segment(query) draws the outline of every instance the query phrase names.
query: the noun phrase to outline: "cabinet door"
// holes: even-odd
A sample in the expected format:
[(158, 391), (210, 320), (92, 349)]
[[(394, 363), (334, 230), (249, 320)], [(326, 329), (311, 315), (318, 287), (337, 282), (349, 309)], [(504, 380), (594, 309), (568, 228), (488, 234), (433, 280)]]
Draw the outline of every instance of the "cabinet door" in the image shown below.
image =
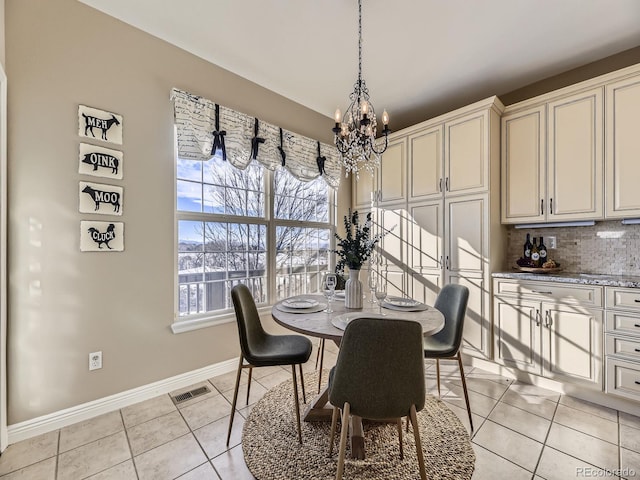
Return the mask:
[(636, 217), (640, 215), (640, 189), (637, 182), (640, 177), (640, 136), (638, 128), (640, 124), (640, 77), (635, 77), (611, 84), (606, 87), (607, 100), (606, 107), (606, 165), (607, 179), (606, 218)]
[(528, 301), (515, 298), (494, 297), (494, 333), (495, 351), (494, 361), (509, 367), (539, 375), (541, 372), (539, 355), (540, 349), (540, 342), (539, 333), (541, 322), (541, 302)]
[(531, 109), (502, 117), (502, 166), (501, 179), (502, 201), (501, 210), (503, 223), (541, 222), (545, 220), (543, 201), (546, 197), (546, 122), (545, 115), (546, 107), (542, 105)]
[(410, 205), (410, 210), (407, 224), (408, 228), (408, 245), (409, 253), (408, 258), (411, 268), (416, 270), (421, 269), (433, 270), (439, 272), (444, 265), (443, 243), (444, 239), (444, 205), (442, 201), (430, 202)]
[(443, 165), (443, 125), (438, 125), (409, 137), (409, 201), (442, 196), (444, 178), (442, 173)]
[(543, 303), (544, 315), (542, 329), (542, 343), (543, 375), (549, 378), (560, 381), (577, 382), (601, 388), (603, 363), (602, 349), (603, 337), (603, 314), (601, 310), (591, 310), (576, 306), (570, 306), (553, 303)]
[(460, 273), (453, 273), (449, 272), (445, 277), (445, 284), (458, 284), (467, 287), (469, 291), (469, 295), (464, 325), (462, 347), (463, 353), (482, 358), (491, 358), (491, 325), (489, 313), (489, 303), (490, 301), (486, 279), (482, 276)]
[(488, 255), (488, 232), (489, 228), (488, 211), (488, 197), (484, 195), (452, 198), (445, 200), (445, 237), (446, 241), (445, 254), (445, 268), (452, 272), (463, 272), (481, 274), (487, 269)]
[(372, 208), (372, 203), (374, 199), (373, 194), (377, 191), (376, 174), (372, 174), (367, 171), (362, 171), (358, 177), (355, 175), (351, 175), (352, 179), (352, 204), (354, 210), (359, 210), (365, 208), (369, 209)]
[(389, 142), (387, 149), (382, 156), (378, 177), (378, 184), (380, 199), (380, 205), (387, 205), (396, 203), (406, 201), (406, 136)]
[(450, 122), (445, 123), (445, 191), (451, 194), (468, 194), (488, 191), (489, 168), (488, 161), (489, 157), (488, 124), (488, 113), (485, 111), (465, 116)]
[(603, 89), (599, 88), (567, 97), (548, 104), (548, 124), (549, 128), (548, 149), (548, 161), (549, 175), (548, 180), (547, 221), (558, 221), (603, 218), (603, 99)]
[(419, 271), (412, 274), (412, 285), (411, 298), (424, 303), (427, 305), (433, 306), (442, 287), (443, 277), (441, 272), (434, 273), (433, 271)]

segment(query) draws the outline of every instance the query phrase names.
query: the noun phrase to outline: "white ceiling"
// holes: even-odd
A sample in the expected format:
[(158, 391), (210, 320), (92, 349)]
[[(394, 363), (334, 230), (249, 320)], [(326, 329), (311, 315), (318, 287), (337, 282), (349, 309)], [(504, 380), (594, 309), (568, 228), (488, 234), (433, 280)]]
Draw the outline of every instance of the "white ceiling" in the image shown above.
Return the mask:
[[(406, 126), (409, 117), (450, 104), (463, 104), (495, 94), (506, 93), (539, 80), (640, 45), (640, 0), (363, 0), (363, 74), (379, 116), (385, 107), (390, 114), (392, 129)], [(327, 116), (338, 107), (344, 110), (357, 75), (357, 0), (79, 0), (85, 3)]]

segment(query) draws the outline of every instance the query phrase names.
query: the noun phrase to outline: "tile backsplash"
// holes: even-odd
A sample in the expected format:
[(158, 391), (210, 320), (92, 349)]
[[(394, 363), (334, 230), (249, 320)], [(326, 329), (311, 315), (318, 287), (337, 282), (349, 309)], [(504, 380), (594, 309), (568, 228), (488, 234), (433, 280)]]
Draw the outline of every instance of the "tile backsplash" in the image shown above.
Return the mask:
[[(508, 227), (508, 257), (510, 265), (515, 265), (516, 260), (522, 256), (526, 236), (529, 232), (532, 238), (542, 236), (548, 249), (548, 258), (560, 263), (564, 271), (571, 272), (616, 275), (629, 275), (640, 276), (640, 225), (622, 225), (620, 221), (603, 221), (589, 227), (565, 227), (525, 229), (516, 229), (512, 226)], [(555, 236), (557, 240), (557, 249), (549, 249), (548, 236)]]

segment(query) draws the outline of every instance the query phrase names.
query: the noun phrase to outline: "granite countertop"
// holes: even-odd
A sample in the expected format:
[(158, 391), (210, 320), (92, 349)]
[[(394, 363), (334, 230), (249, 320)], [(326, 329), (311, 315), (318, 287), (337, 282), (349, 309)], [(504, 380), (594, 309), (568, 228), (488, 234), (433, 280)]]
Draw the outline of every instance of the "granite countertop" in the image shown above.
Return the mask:
[(512, 271), (507, 271), (503, 272), (496, 272), (492, 273), (492, 278), (500, 278), (526, 280), (532, 280), (576, 284), (606, 286), (636, 288), (640, 288), (640, 276), (591, 274), (585, 273), (561, 272), (550, 274), (540, 274)]

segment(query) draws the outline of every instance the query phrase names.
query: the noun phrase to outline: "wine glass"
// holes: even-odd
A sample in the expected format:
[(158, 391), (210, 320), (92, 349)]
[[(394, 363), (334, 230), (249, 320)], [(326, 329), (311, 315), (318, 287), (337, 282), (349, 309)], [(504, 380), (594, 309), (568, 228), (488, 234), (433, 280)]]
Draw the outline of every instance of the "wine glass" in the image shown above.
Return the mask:
[(328, 304), (325, 310), (326, 313), (333, 313), (331, 305), (335, 291), (337, 283), (337, 276), (332, 273), (328, 273), (324, 275), (323, 282), (323, 292), (325, 296), (328, 300)]
[(370, 270), (368, 280), (368, 286), (370, 290), (370, 296), (369, 303), (373, 304), (377, 303), (375, 297), (375, 292), (377, 285), (377, 274), (374, 270)]
[(379, 311), (380, 316), (386, 316), (386, 314), (382, 313), (382, 304), (383, 300), (387, 297), (387, 283), (385, 277), (380, 277), (377, 282), (375, 290), (375, 296), (378, 301)]

